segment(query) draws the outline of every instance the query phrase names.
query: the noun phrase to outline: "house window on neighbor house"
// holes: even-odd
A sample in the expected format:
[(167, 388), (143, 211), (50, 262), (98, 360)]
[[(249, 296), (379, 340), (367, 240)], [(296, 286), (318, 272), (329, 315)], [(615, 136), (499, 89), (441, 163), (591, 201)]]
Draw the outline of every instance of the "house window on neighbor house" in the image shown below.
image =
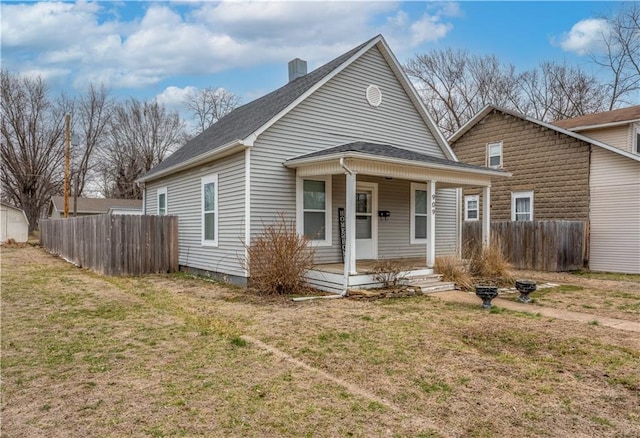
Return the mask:
[(464, 197), (465, 212), (464, 217), (464, 221), (475, 221), (479, 220), (479, 195), (468, 195)]
[(503, 148), (503, 144), (500, 140), (500, 142), (496, 142), (487, 144), (487, 166), (493, 168), (501, 168), (503, 164), (502, 153)]
[(302, 234), (316, 245), (331, 245), (331, 220), (330, 216), (331, 206), (331, 176), (309, 179), (302, 179), (299, 185), (299, 191), (301, 207), (301, 213), (299, 210), (299, 219), (298, 232)]
[(411, 223), (410, 227), (411, 231), (410, 239), (410, 243), (413, 244), (425, 243), (427, 235), (427, 226), (428, 208), (429, 204), (427, 194), (427, 184), (411, 183), (411, 201), (410, 205), (411, 215)]
[(634, 140), (635, 144), (633, 146), (633, 152), (640, 154), (640, 127), (637, 127), (636, 125), (634, 135)]
[(202, 245), (213, 246), (217, 246), (218, 242), (218, 175), (214, 174), (202, 178), (201, 182), (202, 190)]
[(533, 191), (526, 191), (524, 192), (513, 192), (511, 197), (512, 201), (511, 211), (512, 209), (512, 221), (533, 221), (533, 199), (534, 201)]
[(166, 215), (167, 213), (167, 188), (166, 187), (158, 189), (157, 194), (157, 214), (160, 215)]

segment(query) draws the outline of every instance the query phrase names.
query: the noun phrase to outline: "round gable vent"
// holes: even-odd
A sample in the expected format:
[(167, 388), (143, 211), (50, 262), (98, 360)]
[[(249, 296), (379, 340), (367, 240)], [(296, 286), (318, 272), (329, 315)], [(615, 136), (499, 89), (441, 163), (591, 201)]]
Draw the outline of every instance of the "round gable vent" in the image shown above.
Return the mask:
[(373, 107), (379, 107), (382, 102), (382, 93), (379, 87), (375, 85), (369, 85), (366, 90), (366, 98), (368, 103)]

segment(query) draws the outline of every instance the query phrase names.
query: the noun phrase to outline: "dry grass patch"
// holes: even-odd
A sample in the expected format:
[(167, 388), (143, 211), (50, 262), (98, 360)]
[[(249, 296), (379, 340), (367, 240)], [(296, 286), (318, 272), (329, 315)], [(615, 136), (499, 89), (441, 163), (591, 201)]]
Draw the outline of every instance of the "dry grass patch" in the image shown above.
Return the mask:
[[(608, 276), (601, 278), (590, 278), (567, 273), (550, 273), (526, 271), (516, 271), (519, 278), (533, 278), (539, 283), (558, 283), (558, 287), (538, 290), (530, 295), (535, 305), (539, 305), (608, 317), (623, 319), (631, 321), (640, 322), (640, 283), (629, 280), (629, 276), (622, 276), (620, 280), (615, 280)], [(518, 296), (514, 294), (512, 300)]]
[(488, 246), (480, 248), (472, 252), (469, 262), (468, 271), (477, 283), (498, 285), (499, 286), (512, 286), (514, 281), (512, 267), (506, 258), (501, 240), (494, 237)]
[(473, 280), (471, 276), (468, 272), (463, 260), (456, 256), (440, 256), (435, 258), (434, 269), (435, 273), (442, 275), (442, 280), (455, 283), (461, 290), (471, 290), (473, 287)]
[[(640, 340), (621, 331), (594, 325), (578, 324), (508, 311), (484, 312), (479, 305), (453, 304), (425, 297), (368, 301), (322, 300), (299, 303), (266, 302), (220, 285), (179, 275), (108, 279), (73, 267), (34, 248), (3, 249), (2, 308), (3, 432), (8, 436), (387, 436), (391, 437), (462, 436), (573, 436), (577, 431), (586, 436), (633, 437), (640, 428)], [(387, 405), (370, 400), (317, 373), (301, 368), (245, 340), (255, 338), (294, 358), (387, 401)]]

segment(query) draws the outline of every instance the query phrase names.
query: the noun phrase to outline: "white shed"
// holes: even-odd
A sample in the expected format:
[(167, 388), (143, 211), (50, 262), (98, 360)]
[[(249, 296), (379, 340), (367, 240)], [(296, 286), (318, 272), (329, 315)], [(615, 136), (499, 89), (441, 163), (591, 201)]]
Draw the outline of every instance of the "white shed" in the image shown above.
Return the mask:
[(15, 240), (17, 242), (26, 242), (28, 239), (28, 230), (29, 224), (26, 216), (23, 210), (4, 203), (0, 203), (0, 242), (4, 243), (11, 239)]

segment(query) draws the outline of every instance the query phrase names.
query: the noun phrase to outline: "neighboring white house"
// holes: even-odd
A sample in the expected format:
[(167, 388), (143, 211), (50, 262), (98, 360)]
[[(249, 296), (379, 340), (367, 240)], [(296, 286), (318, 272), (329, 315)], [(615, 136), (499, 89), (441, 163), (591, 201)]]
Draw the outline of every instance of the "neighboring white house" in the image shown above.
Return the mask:
[(0, 242), (4, 243), (11, 239), (17, 242), (26, 242), (28, 239), (28, 220), (23, 210), (4, 203), (0, 203)]
[[(431, 268), (436, 255), (458, 253), (460, 244), (458, 204), (459, 187), (481, 186), (488, 196), (492, 178), (508, 176), (507, 172), (459, 162), (425, 109), (424, 105), (382, 36), (377, 36), (311, 72), (306, 74), (306, 62), (296, 59), (289, 64), (289, 82), (280, 88), (231, 112), (154, 168), (137, 182), (144, 184), (145, 214), (169, 214), (179, 216), (179, 263), (183, 267), (217, 274), (228, 280), (245, 283), (248, 275), (240, 260), (246, 256), (244, 242), (249, 242), (281, 213), (296, 221), (298, 232), (307, 236), (315, 247), (317, 267), (307, 277), (315, 286), (336, 292), (358, 286), (363, 279), (357, 270), (356, 260), (375, 260), (395, 258), (422, 258), (422, 267)], [(345, 261), (341, 274), (330, 274), (322, 265), (341, 263)], [(488, 214), (484, 232), (489, 229)]]
[[(137, 200), (113, 198), (85, 198), (81, 197), (77, 199), (78, 205), (76, 216), (82, 216), (104, 214), (125, 214), (142, 215), (142, 200)], [(64, 217), (64, 196), (53, 196), (49, 208), (49, 219), (58, 219)], [(72, 216), (74, 209), (73, 198), (69, 198), (69, 216)]]

